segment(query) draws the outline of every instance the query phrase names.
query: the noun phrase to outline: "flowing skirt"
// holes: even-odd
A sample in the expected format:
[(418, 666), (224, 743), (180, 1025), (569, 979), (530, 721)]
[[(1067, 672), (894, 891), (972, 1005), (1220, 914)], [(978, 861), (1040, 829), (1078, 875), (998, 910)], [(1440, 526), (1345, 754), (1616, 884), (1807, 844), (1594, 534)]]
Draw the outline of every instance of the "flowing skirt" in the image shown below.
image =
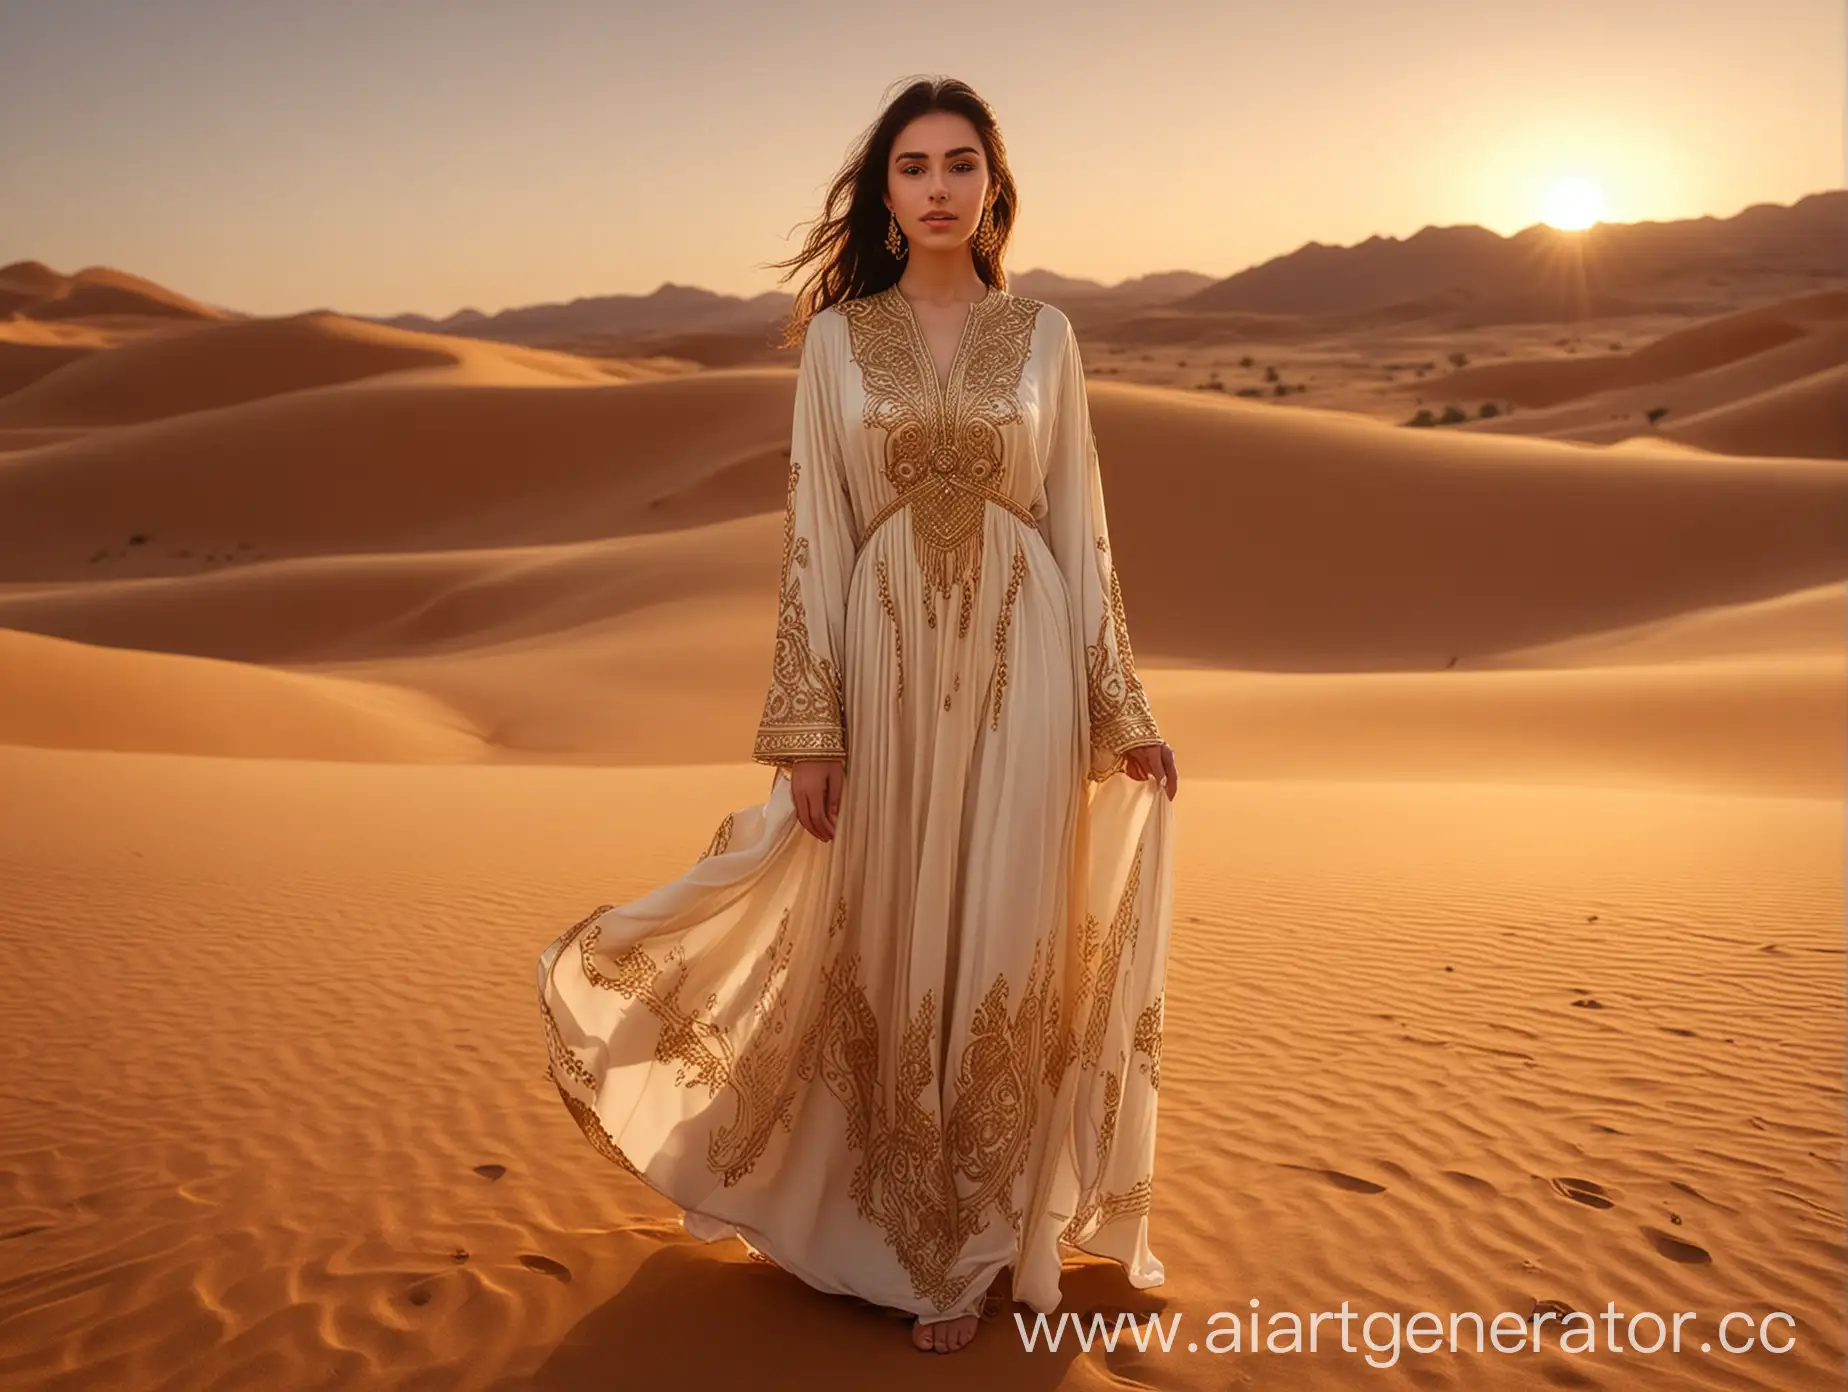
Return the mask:
[(1138, 1288), (1164, 1279), (1148, 1240), (1171, 892), (1173, 812), (1161, 784), (1120, 775), (1088, 781), (1085, 665), (1076, 657), (1063, 581), (1038, 531), (996, 508), (984, 525), (985, 570), (947, 595), (928, 593), (901, 526), (878, 530), (858, 557), (847, 600), (846, 706), (850, 756), (834, 841), (816, 840), (798, 824), (787, 774), (777, 771), (765, 802), (726, 814), (705, 853), (682, 877), (622, 906), (603, 905), (561, 934), (539, 957), (538, 985), (552, 1077), (570, 1113), (597, 1151), (681, 1207), (686, 1231), (706, 1241), (734, 1237), (812, 1286), (939, 1320), (975, 1311), (996, 1274), (1011, 1265), (1013, 1296), (1039, 1312), (1057, 1308), (1062, 1242), (1118, 1261)]

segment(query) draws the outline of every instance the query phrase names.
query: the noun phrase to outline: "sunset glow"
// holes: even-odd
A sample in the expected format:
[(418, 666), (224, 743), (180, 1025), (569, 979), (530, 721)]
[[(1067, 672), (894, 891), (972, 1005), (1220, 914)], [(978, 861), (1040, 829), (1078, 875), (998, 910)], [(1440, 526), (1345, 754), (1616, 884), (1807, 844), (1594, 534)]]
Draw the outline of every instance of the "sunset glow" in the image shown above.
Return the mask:
[(1570, 179), (1555, 186), (1546, 197), (1544, 220), (1550, 225), (1561, 230), (1582, 230), (1601, 220), (1605, 210), (1603, 195), (1595, 186), (1582, 179)]

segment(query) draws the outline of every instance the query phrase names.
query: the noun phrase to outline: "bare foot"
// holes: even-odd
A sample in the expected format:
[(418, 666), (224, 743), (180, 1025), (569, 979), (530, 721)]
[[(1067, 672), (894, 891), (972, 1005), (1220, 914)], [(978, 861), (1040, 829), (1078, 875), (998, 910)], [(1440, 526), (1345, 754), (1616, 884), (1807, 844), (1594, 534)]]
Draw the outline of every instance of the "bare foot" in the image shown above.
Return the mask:
[(978, 1315), (971, 1314), (957, 1318), (928, 1324), (914, 1321), (912, 1334), (914, 1345), (921, 1350), (945, 1353), (959, 1350), (971, 1340), (980, 1322)]

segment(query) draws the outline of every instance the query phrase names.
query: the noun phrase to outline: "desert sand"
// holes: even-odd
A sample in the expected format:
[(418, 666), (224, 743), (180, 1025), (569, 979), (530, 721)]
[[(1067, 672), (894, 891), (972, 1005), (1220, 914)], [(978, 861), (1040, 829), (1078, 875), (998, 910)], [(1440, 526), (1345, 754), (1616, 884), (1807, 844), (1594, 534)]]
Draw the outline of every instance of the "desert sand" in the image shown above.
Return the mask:
[[(1521, 397), (1514, 416), (1443, 429), (1399, 429), (1425, 384), (1385, 404), (1261, 400), (1112, 372), (1109, 344), (1091, 345), (1092, 403), (1137, 659), (1181, 768), (1179, 857), (1152, 1239), (1169, 1281), (1135, 1293), (1110, 1264), (1072, 1254), (1062, 1309), (1181, 1316), (1175, 1350), (1026, 1350), (1006, 1317), (949, 1361), (914, 1353), (902, 1322), (680, 1231), (675, 1208), (590, 1150), (548, 1082), (533, 983), (538, 951), (583, 914), (680, 874), (726, 812), (762, 798), (770, 772), (745, 760), (768, 672), (794, 372), (599, 358), (394, 329), (329, 313), (241, 320), (130, 276), (27, 273), (0, 287), (77, 303), (59, 316), (0, 321), (0, 920), (9, 965), (0, 1229), (0, 1383), (30, 1388), (334, 1388), (981, 1387), (1835, 1388), (1844, 1356), (1842, 847), (1848, 557), (1848, 294), (1823, 292), (1671, 329), (1587, 373), (1543, 355), (1466, 366), (1425, 400)], [(1332, 1312), (1693, 1311), (1681, 1352), (1411, 1352), (1375, 1368), (1324, 1325), (1320, 1352), (1208, 1352), (1212, 1313)], [(1721, 1352), (1717, 1321), (1786, 1312), (1789, 1351)]]

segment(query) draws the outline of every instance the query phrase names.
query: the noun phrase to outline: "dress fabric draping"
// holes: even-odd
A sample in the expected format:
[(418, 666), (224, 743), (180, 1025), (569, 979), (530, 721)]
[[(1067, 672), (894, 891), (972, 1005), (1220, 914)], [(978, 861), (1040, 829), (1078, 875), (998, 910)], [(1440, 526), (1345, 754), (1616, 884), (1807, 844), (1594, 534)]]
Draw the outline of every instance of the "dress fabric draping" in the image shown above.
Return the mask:
[[(993, 287), (969, 309), (947, 382), (940, 381), (913, 306), (895, 286), (825, 308), (809, 322), (798, 369), (773, 670), (752, 757), (776, 768), (766, 801), (730, 812), (684, 876), (621, 906), (599, 906), (540, 955), (538, 981), (551, 1075), (570, 1113), (597, 1151), (681, 1207), (686, 1231), (709, 1241), (733, 1236), (811, 1285), (938, 1321), (973, 1311), (1002, 1267), (1013, 1266), (1013, 1297), (1042, 1312), (1058, 1306), (1062, 1243), (1119, 1261), (1138, 1288), (1164, 1279), (1148, 1241), (1172, 880), (1173, 811), (1159, 781), (1124, 774), (1125, 752), (1161, 739), (1132, 658), (1078, 345), (1058, 308)], [(802, 758), (841, 758), (847, 770), (834, 840), (813, 838), (796, 820), (788, 769)]]

